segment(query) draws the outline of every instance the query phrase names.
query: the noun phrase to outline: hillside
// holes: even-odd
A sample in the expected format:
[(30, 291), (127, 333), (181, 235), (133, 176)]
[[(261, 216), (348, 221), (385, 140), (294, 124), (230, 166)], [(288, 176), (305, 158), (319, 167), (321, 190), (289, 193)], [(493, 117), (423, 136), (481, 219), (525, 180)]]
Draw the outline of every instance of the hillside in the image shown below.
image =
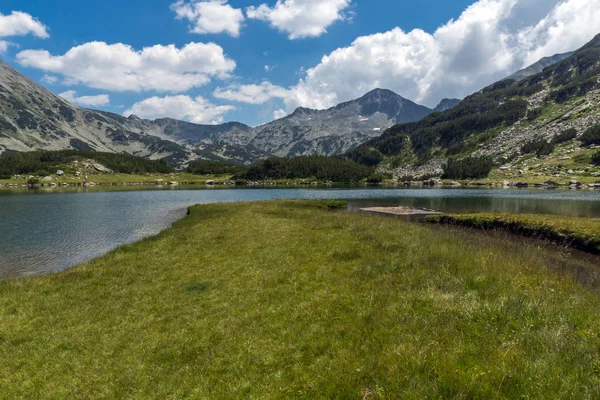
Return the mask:
[(148, 121), (133, 116), (126, 118), (116, 114), (79, 108), (59, 97), (4, 63), (0, 61), (0, 154), (10, 151), (25, 152), (35, 150), (66, 150), (70, 149), (129, 154), (150, 159), (160, 159), (165, 158), (174, 165), (182, 165), (194, 159), (227, 160), (243, 163), (253, 161), (265, 156), (263, 152), (224, 143), (213, 143), (207, 139), (223, 133), (246, 129), (240, 124), (230, 124), (219, 126), (204, 126), (171, 120)]
[(510, 76), (505, 79), (513, 79), (519, 81), (527, 78), (543, 71), (543, 69), (559, 62), (569, 57), (575, 53), (573, 52), (569, 52), (567, 53), (557, 54), (553, 56), (543, 58), (537, 62), (523, 69), (516, 72)]
[(390, 173), (397, 177), (441, 176), (447, 159), (463, 159), (470, 156), (491, 158), (494, 166), (491, 176), (499, 179), (510, 178), (600, 176), (599, 168), (592, 165), (592, 156), (599, 141), (581, 138), (593, 135), (590, 129), (600, 123), (600, 34), (589, 43), (565, 59), (521, 80), (507, 79), (492, 85), (466, 98), (454, 109), (431, 115), (418, 122), (396, 125), (348, 154), (353, 160), (369, 165), (378, 164), (379, 171)]

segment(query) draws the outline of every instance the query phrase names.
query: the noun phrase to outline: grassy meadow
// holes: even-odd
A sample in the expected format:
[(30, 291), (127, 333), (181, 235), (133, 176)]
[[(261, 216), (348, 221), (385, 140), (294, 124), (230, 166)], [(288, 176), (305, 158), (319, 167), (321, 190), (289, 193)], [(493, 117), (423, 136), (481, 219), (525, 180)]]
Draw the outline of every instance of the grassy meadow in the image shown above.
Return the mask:
[(158, 236), (119, 249), (95, 261), (55, 275), (0, 283), (0, 398), (50, 398), (271, 399), (310, 398), (371, 399), (494, 399), (498, 398), (591, 399), (600, 397), (600, 299), (596, 291), (579, 285), (572, 276), (552, 269), (548, 250), (534, 243), (506, 241), (448, 227), (425, 226), (396, 219), (327, 210), (323, 202), (270, 202), (194, 206), (189, 216)]

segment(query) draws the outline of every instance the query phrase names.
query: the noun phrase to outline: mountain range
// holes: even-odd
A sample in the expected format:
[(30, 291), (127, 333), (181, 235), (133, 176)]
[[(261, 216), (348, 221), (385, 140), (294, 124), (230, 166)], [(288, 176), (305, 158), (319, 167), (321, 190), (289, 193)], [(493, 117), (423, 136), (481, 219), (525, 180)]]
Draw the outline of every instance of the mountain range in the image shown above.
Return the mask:
[(248, 164), (269, 156), (331, 155), (344, 153), (372, 138), (379, 136), (383, 131), (397, 123), (417, 121), (433, 112), (446, 110), (457, 105), (459, 100), (445, 99), (433, 110), (406, 99), (389, 90), (377, 89), (358, 99), (340, 104), (327, 110), (299, 108), (284, 118), (256, 127), (234, 122), (218, 125), (203, 125), (166, 118), (151, 121), (132, 116), (126, 117), (112, 113), (81, 108), (54, 94), (8, 65), (0, 61), (0, 154), (15, 151), (76, 149), (123, 153), (154, 159), (166, 158), (172, 164), (180, 166), (197, 159), (220, 160)]
[[(361, 154), (368, 148), (378, 152), (377, 160), (393, 156), (393, 165), (409, 165), (417, 160), (421, 164), (429, 158), (439, 159), (476, 148), (480, 145), (464, 126), (455, 127), (455, 131), (439, 132), (440, 123), (458, 119), (464, 120), (466, 114), (476, 119), (487, 113), (516, 111), (508, 108), (515, 104), (498, 94), (508, 86), (529, 93), (532, 86), (539, 87), (538, 76), (554, 66), (559, 65), (585, 51), (598, 50), (593, 41), (582, 50), (548, 57), (465, 99), (444, 99), (433, 109), (414, 103), (389, 90), (375, 89), (358, 99), (346, 102), (326, 110), (299, 108), (286, 117), (255, 127), (236, 122), (214, 125), (203, 125), (167, 118), (152, 120), (81, 108), (52, 93), (5, 63), (0, 62), (0, 155), (16, 151), (78, 149), (130, 154), (151, 159), (165, 159), (175, 166), (183, 166), (197, 159), (249, 164), (270, 156), (337, 155), (358, 149)], [(483, 97), (489, 109), (473, 108), (473, 102), (480, 104)], [(524, 106), (520, 113), (527, 113), (528, 106)], [(499, 124), (508, 124), (501, 117)], [(531, 95), (538, 95), (540, 91), (532, 91)], [(428, 135), (422, 131), (436, 131)], [(403, 132), (397, 139), (397, 131)]]

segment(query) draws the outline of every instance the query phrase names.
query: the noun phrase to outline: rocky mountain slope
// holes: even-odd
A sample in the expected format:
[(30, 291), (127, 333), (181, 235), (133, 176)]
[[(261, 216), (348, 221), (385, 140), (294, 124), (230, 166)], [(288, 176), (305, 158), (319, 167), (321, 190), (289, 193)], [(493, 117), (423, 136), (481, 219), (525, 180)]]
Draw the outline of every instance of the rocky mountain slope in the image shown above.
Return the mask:
[(575, 53), (573, 52), (566, 52), (568, 53), (557, 54), (553, 56), (543, 58), (537, 62), (523, 69), (516, 72), (510, 76), (505, 79), (511, 79), (519, 81), (541, 72), (547, 67), (557, 63), (569, 57)]
[[(547, 177), (565, 178), (571, 176), (600, 176), (600, 167), (592, 165), (592, 155), (600, 143), (591, 143), (581, 138), (589, 129), (600, 124), (600, 34), (588, 44), (571, 55), (537, 73), (520, 80), (507, 79), (490, 86), (468, 97), (451, 110), (431, 115), (416, 123), (400, 124), (388, 129), (380, 137), (373, 139), (348, 154), (354, 160), (371, 165), (378, 164), (379, 171), (390, 173), (399, 178), (404, 177), (440, 176), (443, 172), (442, 167), (448, 159), (464, 159), (470, 157), (488, 157), (492, 159), (495, 167), (491, 176), (497, 179)], [(544, 151), (531, 151), (537, 147)]]
[[(285, 156), (341, 154), (376, 136), (396, 123), (417, 121), (430, 114), (432, 110), (408, 100), (388, 90), (377, 89), (358, 99), (341, 104), (328, 110), (316, 110), (300, 108), (285, 118), (254, 128), (235, 122), (219, 125), (201, 125), (167, 118), (151, 121), (132, 116), (126, 118), (116, 114), (79, 108), (57, 96), (0, 61), (0, 154), (9, 151), (80, 149), (131, 154), (152, 159), (167, 158), (173, 165), (184, 165), (194, 159), (224, 160), (242, 163), (250, 163), (270, 155)], [(437, 109), (449, 109), (458, 103), (454, 100), (444, 100)]]
[(151, 159), (166, 158), (175, 165), (181, 165), (193, 159), (202, 158), (216, 160), (233, 160), (239, 162), (253, 161), (265, 156), (265, 152), (223, 143), (206, 142), (206, 138), (217, 136), (225, 132), (251, 129), (240, 124), (230, 124), (218, 127), (208, 127), (171, 120), (147, 121), (134, 116), (127, 118), (111, 113), (83, 109), (69, 103), (18, 72), (6, 64), (0, 61), (0, 154), (9, 151), (23, 152), (40, 149), (49, 150), (76, 149), (130, 154)]
[(433, 112), (442, 112), (450, 110), (454, 108), (460, 104), (461, 100), (459, 99), (450, 99), (444, 98), (433, 110)]
[(392, 91), (377, 88), (358, 99), (341, 104), (327, 110), (316, 110), (305, 108), (298, 108), (291, 115), (256, 128), (248, 132), (230, 133), (221, 136), (221, 141), (257, 148), (277, 156), (326, 155), (341, 154), (376, 136), (396, 123), (416, 121), (430, 114), (432, 110), (403, 98)]

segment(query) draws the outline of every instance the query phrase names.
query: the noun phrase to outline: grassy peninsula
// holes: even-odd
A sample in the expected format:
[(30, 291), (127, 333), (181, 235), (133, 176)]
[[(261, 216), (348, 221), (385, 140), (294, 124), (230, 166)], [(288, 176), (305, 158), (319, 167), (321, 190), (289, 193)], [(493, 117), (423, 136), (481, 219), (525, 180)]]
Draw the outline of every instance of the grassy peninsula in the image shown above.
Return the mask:
[(549, 268), (548, 252), (536, 245), (490, 240), (485, 236), (446, 227), (423, 226), (388, 218), (331, 211), (320, 202), (269, 202), (196, 206), (189, 216), (158, 236), (119, 249), (99, 259), (60, 274), (0, 283), (0, 398), (365, 398), (454, 398), (458, 399), (521, 398), (567, 398), (590, 399), (600, 397), (600, 299), (595, 291), (579, 286), (572, 277)]

